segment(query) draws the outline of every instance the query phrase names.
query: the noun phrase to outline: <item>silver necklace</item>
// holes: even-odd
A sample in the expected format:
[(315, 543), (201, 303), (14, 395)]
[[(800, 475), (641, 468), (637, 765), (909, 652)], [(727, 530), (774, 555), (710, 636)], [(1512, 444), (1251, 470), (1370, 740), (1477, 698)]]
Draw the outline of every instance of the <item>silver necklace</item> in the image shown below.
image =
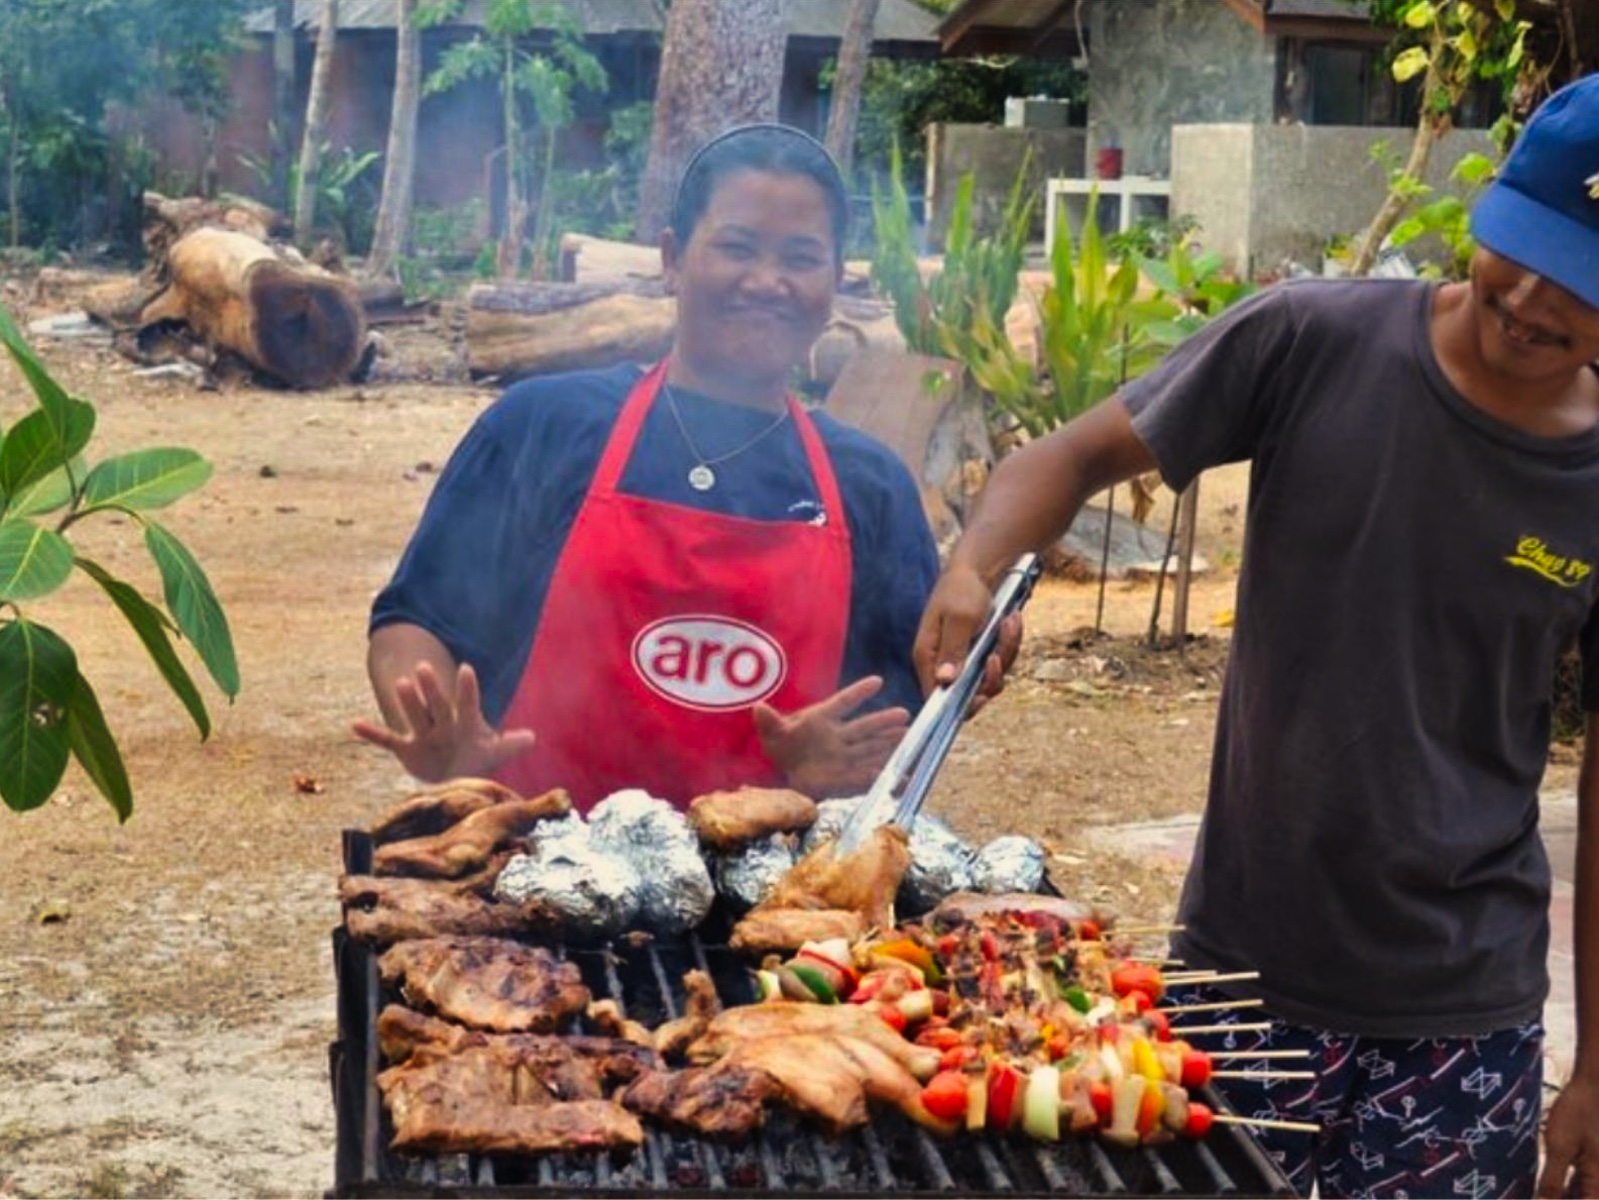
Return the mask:
[(697, 463), (687, 473), (687, 481), (694, 490), (702, 492), (710, 490), (716, 485), (717, 479), (713, 467), (730, 460), (750, 449), (782, 425), (789, 415), (786, 404), (775, 420), (764, 427), (752, 437), (732, 450), (716, 457), (708, 458), (695, 446), (679, 410), (672, 389), (662, 381), (661, 390), (665, 397), (670, 412), (688, 450)]

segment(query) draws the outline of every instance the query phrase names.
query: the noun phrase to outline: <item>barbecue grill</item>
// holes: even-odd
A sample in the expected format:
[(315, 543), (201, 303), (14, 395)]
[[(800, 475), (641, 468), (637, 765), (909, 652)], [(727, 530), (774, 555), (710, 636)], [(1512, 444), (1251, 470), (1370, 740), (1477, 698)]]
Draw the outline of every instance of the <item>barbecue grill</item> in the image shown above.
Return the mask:
[[(540, 1156), (404, 1155), (389, 1151), (393, 1130), (376, 1083), (381, 1064), (376, 1032), (377, 1014), (390, 999), (378, 976), (377, 956), (340, 927), (333, 934), (338, 990), (338, 1039), (329, 1047), (337, 1132), (334, 1196), (761, 1196), (960, 1196), (1294, 1196), (1291, 1185), (1245, 1130), (1218, 1123), (1206, 1138), (1126, 1150), (1085, 1137), (1044, 1144), (1019, 1135), (935, 1138), (896, 1112), (875, 1110), (871, 1124), (840, 1138), (826, 1136), (785, 1110), (774, 1110), (757, 1136), (733, 1144), (652, 1128), (641, 1150), (619, 1156), (603, 1151)], [(753, 980), (746, 964), (725, 947), (726, 917), (715, 911), (703, 927), (682, 939), (656, 939), (561, 950), (580, 969), (593, 995), (615, 999), (629, 1017), (651, 1026), (680, 1015), (685, 1001), (681, 978), (696, 967), (711, 976), (724, 1006), (754, 1002)], [(372, 844), (365, 832), (345, 831), (345, 868), (355, 875), (370, 871)], [(1215, 1108), (1227, 1107), (1207, 1088), (1199, 1094)]]

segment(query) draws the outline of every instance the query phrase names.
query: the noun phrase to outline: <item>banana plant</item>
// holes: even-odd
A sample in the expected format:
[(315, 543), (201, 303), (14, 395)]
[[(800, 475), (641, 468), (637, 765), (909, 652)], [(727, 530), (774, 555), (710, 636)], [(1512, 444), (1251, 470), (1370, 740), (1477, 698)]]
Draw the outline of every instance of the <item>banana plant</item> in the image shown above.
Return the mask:
[[(126, 768), (95, 691), (80, 671), (76, 652), (66, 639), (34, 618), (35, 607), (60, 590), (77, 569), (99, 586), (130, 626), (165, 681), (188, 712), (204, 741), (211, 729), (205, 702), (173, 641), (187, 640), (217, 687), (232, 701), (240, 687), (235, 651), (223, 610), (200, 564), (174, 534), (150, 515), (204, 485), (212, 466), (193, 450), (171, 447), (140, 450), (90, 463), (87, 453), (98, 416), (93, 404), (66, 394), (0, 308), (0, 341), (34, 394), (33, 408), (0, 432), (0, 799), (17, 812), (45, 804), (73, 758), (124, 822), (132, 814), (133, 796)], [(76, 548), (69, 534), (84, 520), (119, 515), (137, 525), (163, 585), (163, 604), (154, 601)]]

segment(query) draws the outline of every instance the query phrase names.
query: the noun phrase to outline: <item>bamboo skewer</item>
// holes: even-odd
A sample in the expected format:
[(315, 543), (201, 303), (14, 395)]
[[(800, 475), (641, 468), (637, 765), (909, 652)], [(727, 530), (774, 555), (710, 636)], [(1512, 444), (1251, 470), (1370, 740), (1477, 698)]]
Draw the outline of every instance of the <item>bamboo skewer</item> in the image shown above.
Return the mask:
[(1243, 1022), (1231, 1024), (1220, 1024), (1189, 1026), (1171, 1026), (1171, 1031), (1174, 1037), (1184, 1037), (1196, 1034), (1219, 1034), (1268, 1031), (1274, 1027), (1271, 1022)]
[(1179, 984), (1202, 983), (1207, 984), (1223, 982), (1257, 980), (1261, 974), (1257, 971), (1250, 971), (1227, 973), (1203, 970), (1167, 973), (1163, 978), (1163, 982), (1168, 985)]
[(1182, 924), (1163, 924), (1121, 925), (1111, 925), (1106, 932), (1112, 935), (1132, 935), (1182, 932), (1186, 930), (1186, 926)]
[(1245, 999), (1197, 1003), (1165, 1007), (1160, 1010), (1169, 1015), (1262, 1006), (1265, 1002), (1260, 998), (1249, 998)]
[(1216, 1070), (1211, 1072), (1210, 1078), (1252, 1080), (1283, 1079), (1316, 1079), (1317, 1073), (1313, 1071), (1254, 1069), (1245, 1068), (1234, 1070)]
[(1227, 1060), (1244, 1058), (1257, 1059), (1301, 1059), (1311, 1057), (1312, 1051), (1297, 1049), (1281, 1049), (1283, 1050), (1227, 1051), (1217, 1051), (1209, 1053), (1212, 1059)]
[(1286, 1120), (1262, 1118), (1248, 1118), (1226, 1113), (1213, 1113), (1213, 1119), (1216, 1123), (1314, 1133), (1319, 1133), (1322, 1129), (1318, 1124)]

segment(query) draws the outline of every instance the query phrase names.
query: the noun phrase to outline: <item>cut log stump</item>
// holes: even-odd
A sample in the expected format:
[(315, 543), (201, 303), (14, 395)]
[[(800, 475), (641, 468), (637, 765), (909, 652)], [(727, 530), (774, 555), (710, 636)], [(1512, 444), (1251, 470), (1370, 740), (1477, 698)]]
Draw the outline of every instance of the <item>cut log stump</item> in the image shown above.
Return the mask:
[(626, 285), (565, 283), (473, 287), (468, 294), (465, 336), (469, 370), (473, 378), (493, 377), (503, 383), (529, 376), (609, 366), (622, 362), (651, 362), (663, 355), (670, 345), (675, 324), (675, 303), (660, 284), (643, 282)]
[(141, 327), (165, 320), (181, 321), (211, 346), (235, 353), (258, 370), (296, 389), (327, 386), (350, 379), (366, 347), (366, 324), (357, 283), (309, 263), (293, 251), (280, 251), (249, 234), (216, 228), (198, 228), (175, 241), (167, 254), (168, 287), (139, 314)]

